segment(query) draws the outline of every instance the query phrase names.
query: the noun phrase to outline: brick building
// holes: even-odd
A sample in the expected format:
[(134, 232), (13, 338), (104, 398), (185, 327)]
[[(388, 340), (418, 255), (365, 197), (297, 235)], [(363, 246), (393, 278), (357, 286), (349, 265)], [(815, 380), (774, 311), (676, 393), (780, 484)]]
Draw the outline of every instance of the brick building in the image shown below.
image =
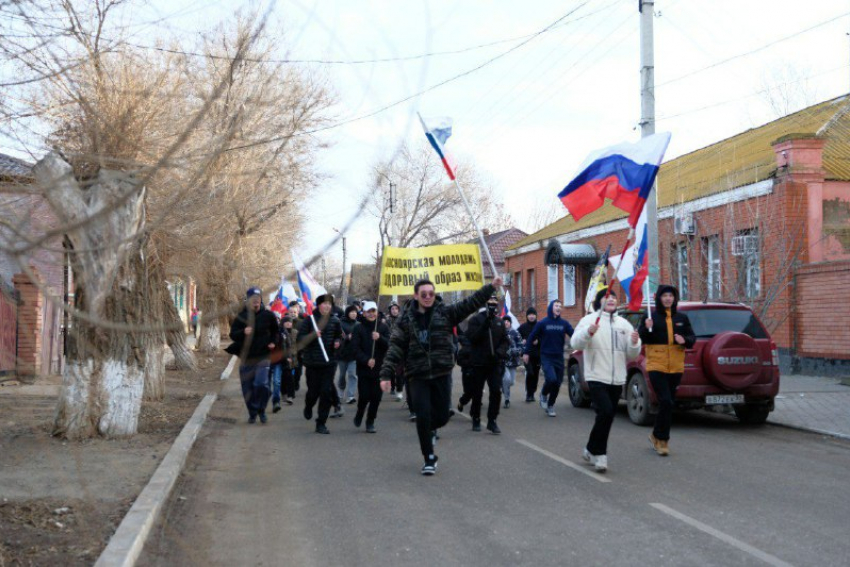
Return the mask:
[[(844, 323), (850, 316), (850, 94), (819, 104), (663, 163), (657, 179), (660, 281), (675, 284), (687, 300), (740, 301), (751, 305), (770, 331), (780, 349), (783, 370), (850, 374), (850, 327)], [(568, 215), (514, 245), (505, 254), (518, 314), (531, 304), (542, 310), (552, 296), (564, 300), (566, 317), (575, 322), (582, 315), (590, 272), (599, 255), (611, 244), (611, 254), (620, 254), (627, 233), (626, 214), (608, 204), (577, 222)]]
[(28, 379), (47, 374), (61, 374), (64, 355), (62, 327), (64, 314), (62, 303), (67, 300), (71, 285), (69, 273), (65, 268), (61, 235), (48, 237), (48, 232), (58, 224), (50, 207), (33, 187), (32, 165), (20, 159), (0, 154), (0, 233), (0, 373), (15, 374), (20, 378)]

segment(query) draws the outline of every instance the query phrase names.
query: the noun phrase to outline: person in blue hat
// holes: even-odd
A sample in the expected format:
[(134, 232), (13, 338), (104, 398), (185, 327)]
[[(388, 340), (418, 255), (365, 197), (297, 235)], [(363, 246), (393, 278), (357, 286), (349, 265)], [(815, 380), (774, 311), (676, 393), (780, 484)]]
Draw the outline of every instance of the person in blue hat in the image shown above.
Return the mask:
[(261, 423), (267, 423), (266, 408), (271, 393), (270, 386), (270, 360), (272, 351), (279, 347), (279, 327), (276, 316), (264, 306), (262, 300), (262, 290), (258, 287), (250, 287), (246, 294), (246, 305), (233, 322), (229, 333), (232, 343), (225, 351), (229, 353), (238, 356), (241, 362), (239, 372), (243, 395), (249, 415), (249, 423), (256, 423), (258, 416)]

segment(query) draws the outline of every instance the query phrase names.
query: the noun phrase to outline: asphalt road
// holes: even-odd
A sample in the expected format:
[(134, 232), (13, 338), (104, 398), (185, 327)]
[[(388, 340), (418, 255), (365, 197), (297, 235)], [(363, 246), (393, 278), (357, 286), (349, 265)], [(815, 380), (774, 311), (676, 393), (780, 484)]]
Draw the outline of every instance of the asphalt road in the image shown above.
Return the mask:
[(213, 411), (158, 527), (145, 548), (139, 565), (296, 565), (300, 566), (417, 565), (850, 565), (850, 492), (847, 481), (850, 468), (850, 442), (773, 426), (745, 427), (729, 416), (698, 412), (675, 415), (670, 458), (657, 457), (646, 440), (650, 429), (631, 424), (622, 405), (609, 442), (609, 472), (603, 476), (592, 471), (579, 457), (593, 422), (593, 410), (571, 408), (564, 390), (555, 418), (546, 417), (538, 405), (523, 403), (524, 384), (514, 386), (514, 405), (500, 415), (501, 436), (471, 432), (469, 420), (458, 414), (441, 432), (438, 475), (423, 478), (415, 428), (398, 402), (384, 400), (376, 424), (379, 433), (370, 435), (353, 427), (351, 405), (342, 419), (328, 420), (332, 435), (320, 436), (302, 416), (303, 388), (295, 405), (272, 417), (267, 425), (248, 425), (236, 382), (228, 384)]

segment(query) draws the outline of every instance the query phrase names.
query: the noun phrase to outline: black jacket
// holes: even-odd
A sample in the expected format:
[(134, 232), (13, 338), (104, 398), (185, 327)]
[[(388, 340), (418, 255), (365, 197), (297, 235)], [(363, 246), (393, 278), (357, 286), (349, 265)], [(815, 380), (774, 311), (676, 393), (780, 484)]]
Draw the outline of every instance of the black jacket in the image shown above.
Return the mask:
[(653, 332), (649, 332), (645, 325), (646, 315), (642, 316), (638, 329), (641, 340), (644, 345), (667, 345), (671, 343), (667, 330), (667, 313), (661, 302), (661, 295), (665, 292), (673, 292), (674, 300), (671, 309), (674, 334), (679, 334), (685, 339), (684, 348), (691, 348), (697, 341), (689, 319), (684, 313), (680, 313), (677, 309), (679, 297), (678, 290), (671, 286), (661, 285), (656, 293), (655, 308), (652, 312)]
[(458, 327), (458, 335), (459, 349), (457, 355), (457, 364), (462, 368), (467, 368), (472, 366), (471, 354), (472, 346), (470, 341), (465, 332), (461, 332)]
[(346, 316), (345, 318), (340, 320), (341, 327), (343, 335), (343, 339), (338, 358), (339, 361), (350, 362), (355, 360), (354, 347), (351, 340), (348, 339), (349, 335), (352, 335), (354, 329), (359, 322), (355, 320), (353, 321)]
[(473, 316), (469, 321), (466, 334), (471, 344), (471, 366), (492, 366), (503, 363), (507, 358), (508, 349), (510, 344), (502, 318), (496, 315), (490, 316), (486, 309)]
[[(390, 331), (388, 325), (378, 322), (377, 331), (380, 335), (377, 341), (373, 340), (372, 333), (375, 329), (374, 323), (367, 321), (354, 326), (352, 344), (356, 362), (358, 381), (368, 378), (377, 380), (389, 345)], [(372, 357), (374, 343), (374, 350), (375, 366), (370, 369), (367, 363)]]
[[(518, 331), (524, 343), (527, 340), (538, 321), (536, 320), (533, 322), (526, 321), (519, 326)], [(536, 344), (531, 345), (528, 350), (529, 358), (540, 358), (540, 347), (539, 340), (535, 340)]]
[(449, 375), (454, 367), (453, 345), (454, 339), (453, 328), (471, 314), (484, 305), (496, 289), (488, 283), (471, 296), (455, 304), (445, 305), (439, 297), (433, 306), (426, 315), (419, 314), (417, 301), (413, 300), (407, 304), (391, 334), (390, 346), (380, 373), (381, 380), (391, 380), (398, 365), (404, 364), (404, 375), (406, 379), (432, 379)]
[(286, 369), (295, 364), (294, 359), (294, 355), (292, 345), (293, 343), (291, 333), (291, 328), (288, 332), (280, 323), (279, 336), (279, 341), (276, 349), (272, 351), (270, 360), (272, 364), (280, 364)]
[(332, 314), (325, 317), (320, 316), (318, 312), (314, 312), (316, 323), (322, 334), (321, 340), (325, 347), (329, 360), (325, 360), (310, 318), (306, 317), (299, 325), (297, 346), (303, 367), (319, 367), (335, 365), (337, 353), (333, 343), (342, 340), (342, 330), (340, 320)]
[[(229, 335), (233, 342), (224, 350), (229, 353), (240, 357), (245, 364), (253, 364), (265, 359), (270, 359), (271, 351), (268, 345), (272, 343), (280, 345), (279, 327), (275, 315), (270, 311), (262, 307), (258, 313), (250, 312), (245, 307), (231, 324)], [(253, 328), (252, 334), (246, 337), (245, 330), (249, 326)]]

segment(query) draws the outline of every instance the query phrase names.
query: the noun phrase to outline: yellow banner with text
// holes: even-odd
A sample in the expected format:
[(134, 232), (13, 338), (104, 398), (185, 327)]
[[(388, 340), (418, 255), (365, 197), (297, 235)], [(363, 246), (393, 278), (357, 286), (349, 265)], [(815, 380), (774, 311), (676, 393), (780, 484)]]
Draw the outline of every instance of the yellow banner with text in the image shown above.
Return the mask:
[(459, 244), (455, 245), (440, 245), (417, 248), (405, 248), (385, 247), (380, 274), (380, 295), (413, 295), (414, 285), (418, 280), (427, 279), (434, 283), (436, 291), (440, 293), (465, 290), (475, 290), (483, 286), (483, 275), (479, 247), (474, 244)]

